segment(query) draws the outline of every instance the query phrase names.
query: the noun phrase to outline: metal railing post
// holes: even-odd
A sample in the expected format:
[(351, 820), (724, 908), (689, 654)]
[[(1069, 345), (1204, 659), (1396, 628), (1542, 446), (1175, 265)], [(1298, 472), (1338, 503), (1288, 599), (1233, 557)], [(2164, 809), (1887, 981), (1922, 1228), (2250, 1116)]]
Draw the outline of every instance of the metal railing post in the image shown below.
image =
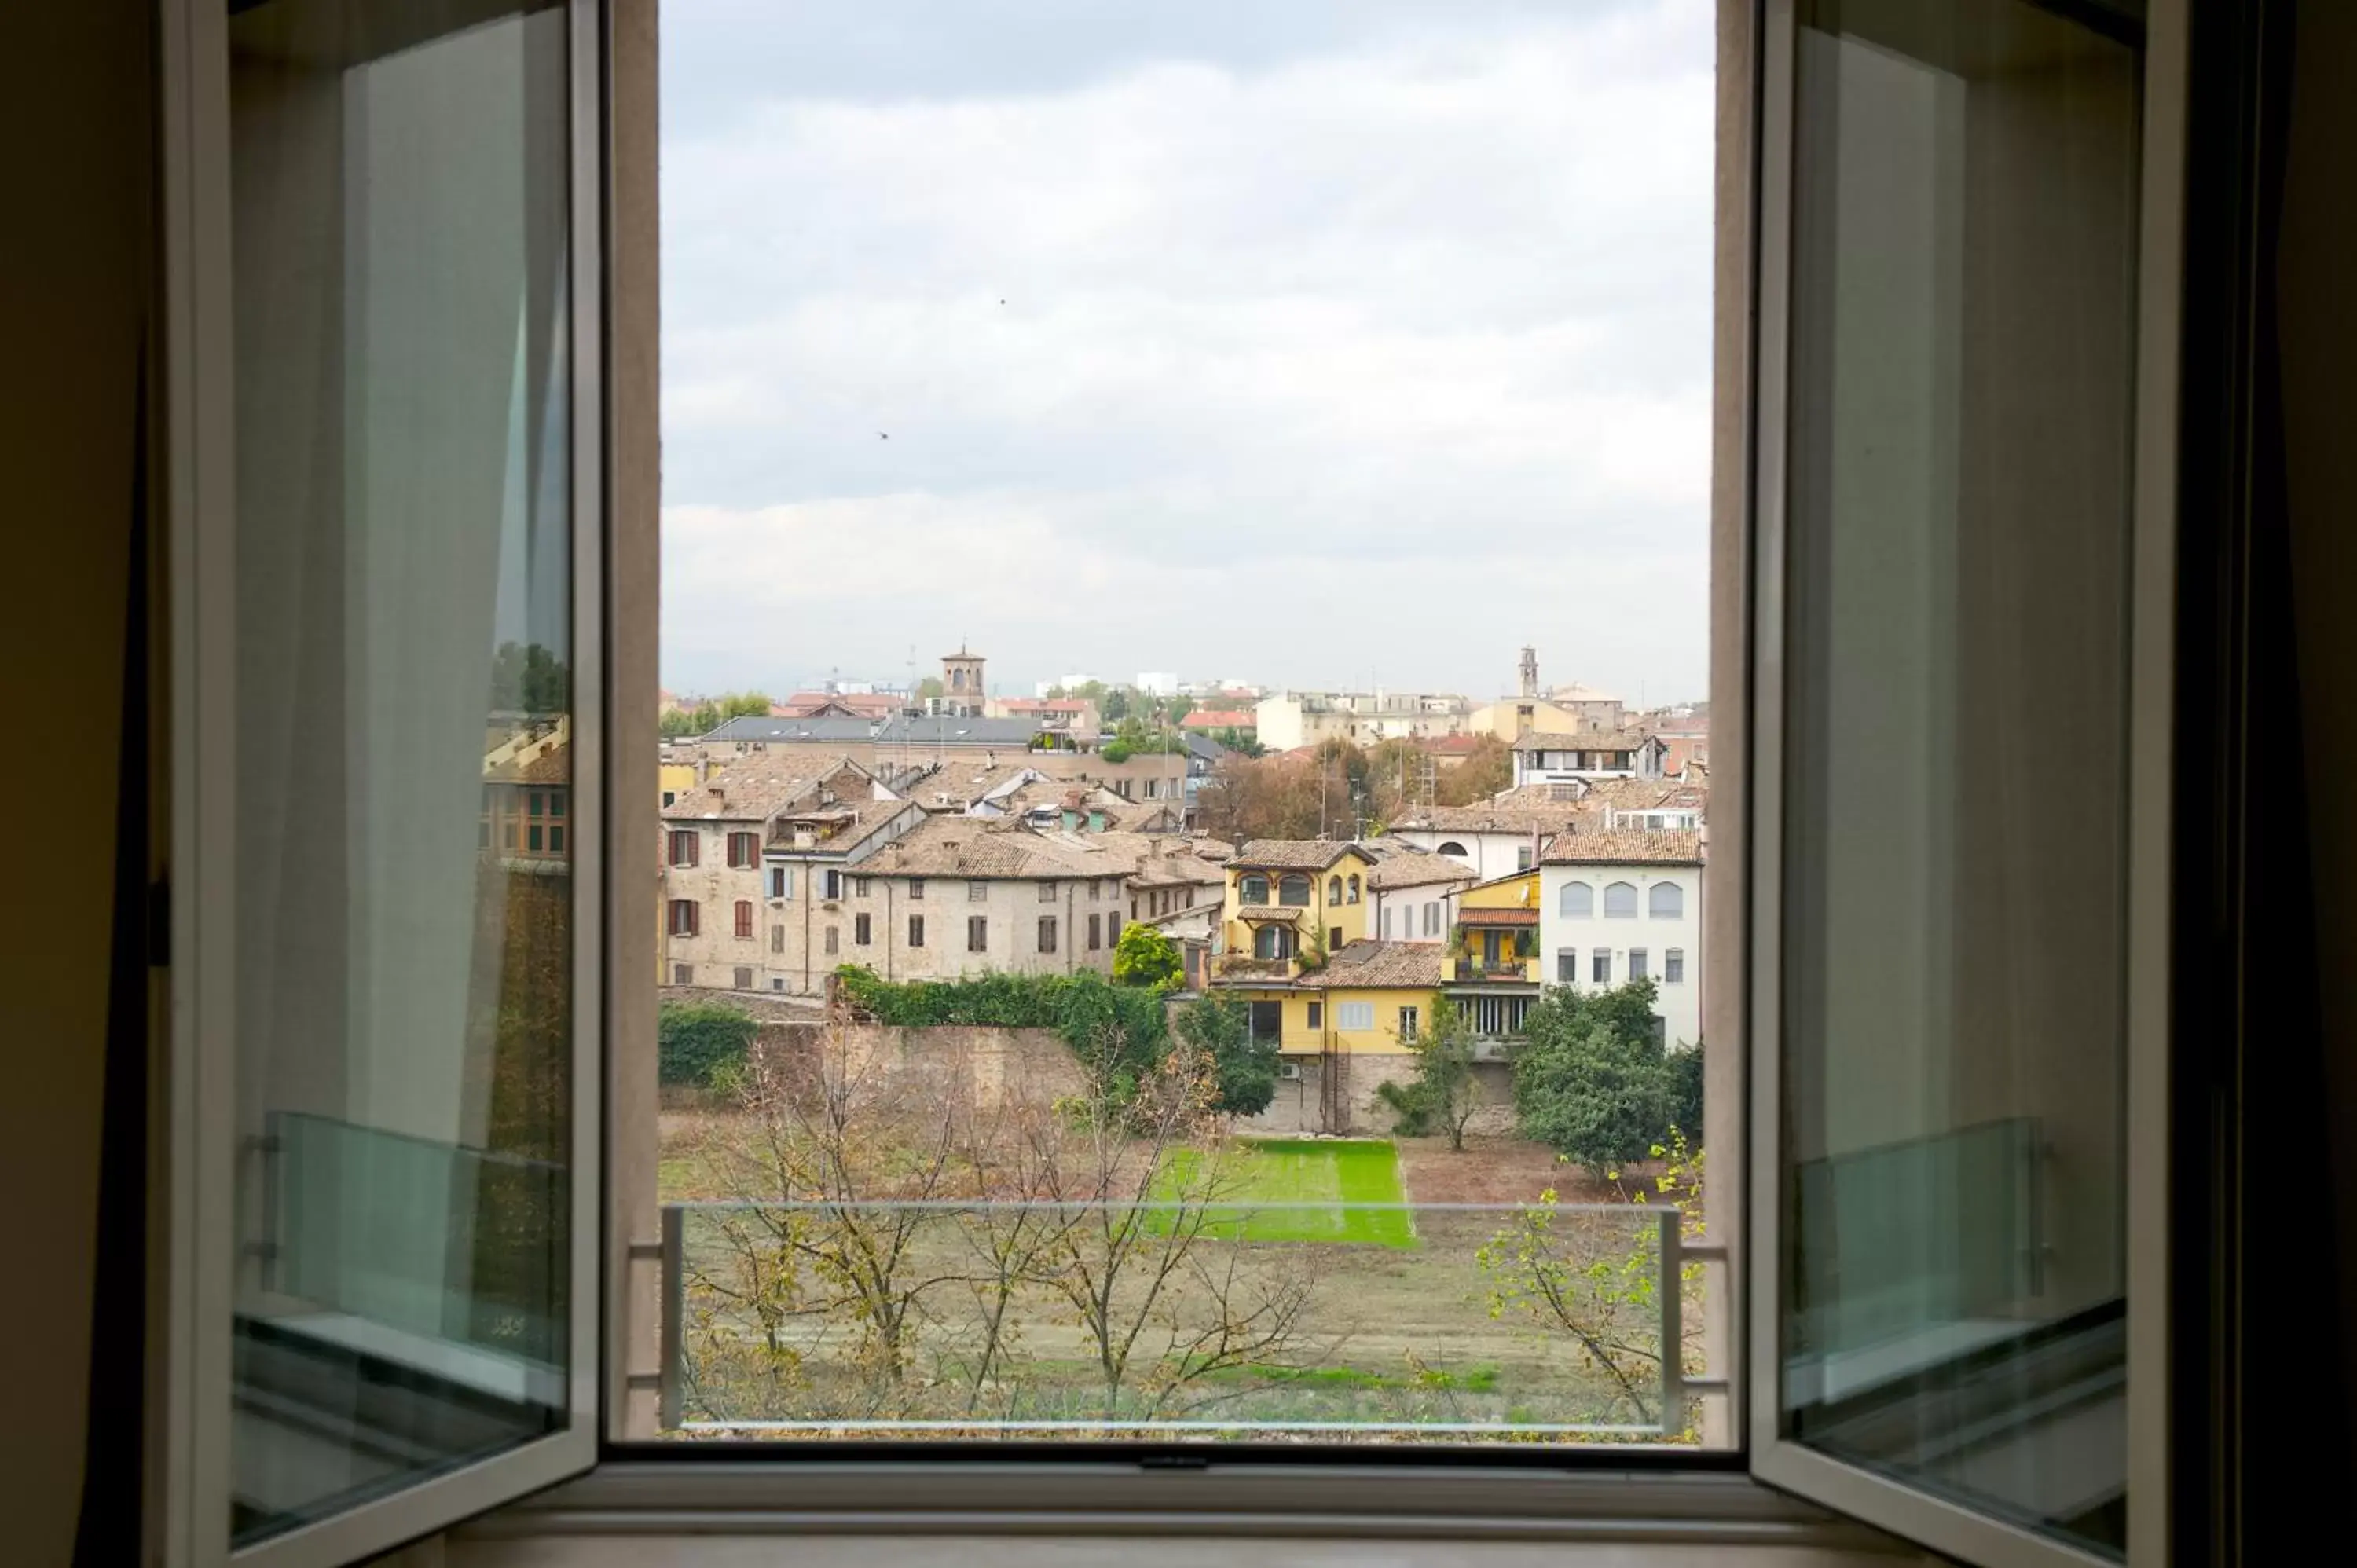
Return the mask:
[(1660, 1426), (1664, 1438), (1674, 1438), (1684, 1428), (1685, 1392), (1683, 1361), (1683, 1214), (1674, 1205), (1662, 1204), (1654, 1212), (1659, 1231), (1662, 1276), (1660, 1284), (1662, 1394)]
[(661, 1289), (661, 1362), (658, 1387), (660, 1431), (677, 1431), (683, 1418), (683, 1242), (685, 1210), (676, 1204), (665, 1204), (661, 1210), (660, 1252)]

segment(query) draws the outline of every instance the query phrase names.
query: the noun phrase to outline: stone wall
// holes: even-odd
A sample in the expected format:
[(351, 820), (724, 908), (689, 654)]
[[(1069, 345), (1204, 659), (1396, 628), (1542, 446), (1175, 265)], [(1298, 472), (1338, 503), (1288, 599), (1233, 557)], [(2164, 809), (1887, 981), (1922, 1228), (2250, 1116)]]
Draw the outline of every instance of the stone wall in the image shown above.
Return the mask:
[(1028, 1100), (1040, 1104), (1080, 1092), (1086, 1086), (1079, 1065), (1060, 1036), (1051, 1030), (961, 1026), (911, 1027), (866, 1024), (844, 1025), (833, 1032), (805, 1010), (804, 1017), (767, 1017), (760, 1026), (752, 1048), (774, 1059), (812, 1060), (831, 1044), (842, 1053), (841, 1071), (855, 1077), (926, 1070), (960, 1086), (971, 1109), (985, 1110)]

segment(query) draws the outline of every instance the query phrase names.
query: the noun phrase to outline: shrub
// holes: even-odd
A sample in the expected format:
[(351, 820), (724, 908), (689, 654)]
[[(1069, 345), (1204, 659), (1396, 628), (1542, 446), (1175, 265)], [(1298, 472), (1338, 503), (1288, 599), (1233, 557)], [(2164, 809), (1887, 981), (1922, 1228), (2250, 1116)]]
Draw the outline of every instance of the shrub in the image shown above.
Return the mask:
[(1133, 923), (1125, 926), (1116, 942), (1112, 967), (1115, 981), (1123, 985), (1159, 987), (1166, 990), (1176, 986), (1182, 978), (1183, 965), (1178, 946), (1149, 924)]
[(1213, 1065), (1218, 1089), (1211, 1109), (1226, 1114), (1251, 1115), (1265, 1110), (1275, 1097), (1280, 1063), (1279, 1044), (1274, 1037), (1256, 1039), (1251, 1036), (1243, 1006), (1230, 997), (1206, 995), (1179, 1006), (1171, 1016), (1171, 1031), (1179, 1040), (1210, 1055)]
[(750, 1015), (726, 1004), (664, 1002), (659, 1008), (658, 1081), (663, 1085), (712, 1087), (716, 1074), (741, 1064), (758, 1030), (758, 1021)]
[(1518, 1119), (1523, 1135), (1547, 1144), (1598, 1175), (1622, 1162), (1647, 1157), (1652, 1145), (1665, 1142), (1677, 1108), (1677, 1079), (1653, 1032), (1654, 983), (1646, 979), (1595, 994), (1556, 989), (1532, 1008), (1525, 1022), (1526, 1043), (1515, 1061), (1513, 1085)]
[(1672, 1080), (1673, 1123), (1691, 1140), (1699, 1141), (1704, 1124), (1705, 1059), (1703, 1047), (1698, 1044), (1692, 1047), (1672, 1049), (1667, 1053), (1665, 1066)]
[(1395, 1113), (1394, 1133), (1403, 1135), (1448, 1134), (1453, 1150), (1462, 1150), (1465, 1129), (1480, 1103), (1472, 1032), (1454, 1003), (1436, 994), (1430, 1004), (1431, 1025), (1409, 1045), (1416, 1058), (1415, 1077), (1405, 1083), (1387, 1081), (1377, 1086), (1377, 1096)]

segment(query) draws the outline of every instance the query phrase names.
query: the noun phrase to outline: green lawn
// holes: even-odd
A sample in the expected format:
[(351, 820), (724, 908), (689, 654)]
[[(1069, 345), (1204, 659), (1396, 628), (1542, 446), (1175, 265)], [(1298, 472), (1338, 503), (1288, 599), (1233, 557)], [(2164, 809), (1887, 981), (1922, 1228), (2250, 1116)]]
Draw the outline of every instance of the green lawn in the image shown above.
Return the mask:
[[(1254, 1140), (1242, 1142), (1225, 1157), (1235, 1164), (1222, 1184), (1234, 1204), (1217, 1208), (1210, 1234), (1250, 1241), (1355, 1242), (1412, 1250), (1419, 1245), (1411, 1217), (1405, 1209), (1336, 1209), (1334, 1203), (1404, 1203), (1394, 1145), (1386, 1140)], [(1199, 1170), (1200, 1155), (1190, 1150), (1177, 1154), (1169, 1178), (1157, 1187), (1157, 1196), (1168, 1200)]]

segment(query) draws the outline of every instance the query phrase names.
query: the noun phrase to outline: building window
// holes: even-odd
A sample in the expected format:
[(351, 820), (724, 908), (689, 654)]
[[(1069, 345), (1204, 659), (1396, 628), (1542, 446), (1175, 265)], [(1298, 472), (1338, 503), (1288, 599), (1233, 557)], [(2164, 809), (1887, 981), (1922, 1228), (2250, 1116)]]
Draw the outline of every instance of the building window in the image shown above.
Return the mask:
[(1380, 910), (1378, 919), (1380, 940), (1389, 940), (1391, 937), (1393, 910), (1387, 907)]
[(908, 885), (908, 897), (912, 901), (921, 901), (924, 896), (925, 881), (921, 878), (909, 878)]
[(1517, 845), (1516, 855), (1516, 866), (1518, 872), (1530, 870), (1532, 863), (1532, 848), (1527, 844)]
[(1648, 950), (1643, 949), (1631, 949), (1628, 954), (1628, 979), (1631, 982), (1642, 981), (1648, 977)]
[(830, 956), (839, 952), (840, 938), (839, 927), (829, 925), (823, 930), (823, 951)]
[(1591, 981), (1599, 984), (1609, 984), (1611, 981), (1611, 953), (1609, 949), (1596, 949), (1592, 953)]
[(1044, 880), (1039, 884), (1039, 903), (1053, 903), (1057, 896), (1057, 884), (1052, 880)]
[(787, 928), (780, 922), (770, 927), (770, 950), (774, 953), (782, 953), (784, 950), (784, 940)]
[(1370, 1001), (1352, 1001), (1338, 1004), (1335, 1010), (1337, 1029), (1341, 1032), (1360, 1032), (1372, 1031), (1374, 1026), (1374, 1004)]
[(548, 847), (551, 854), (562, 854), (565, 851), (566, 830), (563, 824), (551, 824), (548, 829)]
[(1471, 858), (1465, 845), (1456, 841), (1445, 841), (1438, 847), (1437, 853), (1462, 859)]
[(911, 914), (908, 918), (908, 946), (913, 949), (922, 949), (925, 944), (925, 923), (923, 916)]
[(527, 791), (529, 815), (536, 818), (544, 815), (544, 795), (541, 790)]
[(1663, 979), (1664, 983), (1674, 984), (1683, 983), (1684, 977), (1684, 955), (1683, 950), (1673, 948), (1665, 950), (1664, 955)]
[(783, 977), (773, 977), (771, 983), (773, 991), (780, 992), (784, 991), (786, 983)]
[(791, 869), (780, 865), (768, 868), (769, 897), (781, 900), (791, 897)]
[(1431, 901), (1425, 904), (1425, 936), (1437, 937), (1441, 934), (1445, 904), (1440, 901)]
[(737, 900), (734, 905), (734, 934), (737, 940), (751, 940), (754, 935), (754, 904), (748, 900)]
[(987, 920), (985, 917), (969, 917), (967, 923), (968, 951), (983, 952), (987, 950)]
[(1341, 880), (1339, 875), (1329, 877), (1327, 901), (1330, 905), (1340, 905), (1343, 900), (1343, 888)]
[(1101, 946), (1101, 915), (1092, 913), (1088, 917), (1087, 936), (1087, 947), (1091, 951), (1099, 950)]
[(1290, 959), (1293, 950), (1293, 933), (1291, 928), (1280, 925), (1265, 924), (1256, 928), (1254, 939), (1254, 952), (1256, 959), (1267, 961)]
[(1577, 977), (1577, 954), (1576, 950), (1566, 949), (1558, 950), (1555, 978), (1558, 983), (1566, 984), (1576, 983)]
[(1358, 904), (1361, 900), (1361, 885), (1360, 876), (1354, 873), (1348, 877), (1346, 901), (1351, 904)]
[(970, 880), (967, 884), (968, 897), (970, 902), (978, 902), (986, 901), (988, 895), (988, 882), (981, 880)]
[[(700, 852), (700, 834), (694, 830), (672, 830), (668, 836), (669, 843), (668, 864), (674, 867), (692, 867), (699, 865)], [(511, 836), (509, 847), (512, 847)]]
[(1057, 917), (1039, 917), (1038, 924), (1037, 950), (1043, 953), (1054, 953), (1057, 950)]
[(672, 983), (675, 985), (685, 986), (694, 984), (694, 967), (688, 964), (679, 963), (672, 965)]
[(871, 896), (871, 878), (863, 875), (853, 878), (853, 894), (856, 898), (866, 898)]
[(1258, 874), (1247, 874), (1241, 878), (1239, 884), (1239, 903), (1249, 906), (1266, 906), (1270, 900), (1270, 886), (1267, 876)]
[(1302, 908), (1310, 905), (1312, 895), (1312, 880), (1307, 875), (1296, 873), (1280, 876), (1277, 886), (1279, 906)]
[(860, 913), (855, 917), (853, 939), (855, 945), (864, 946), (871, 945), (872, 930), (871, 917), (866, 913)]
[(1665, 881), (1653, 884), (1647, 891), (1648, 915), (1653, 918), (1677, 918), (1683, 916), (1683, 888), (1678, 883)]
[(823, 872), (823, 898), (829, 900), (840, 900), (843, 895), (844, 874), (838, 869), (828, 869)]
[(1307, 1004), (1307, 1026), (1312, 1029), (1321, 1028), (1323, 1022), (1323, 1010), (1321, 1003), (1314, 1000)]
[(1609, 885), (1604, 888), (1603, 909), (1605, 918), (1635, 918), (1638, 913), (1638, 890), (1634, 885), (1627, 882), (1617, 882)]
[(1420, 1009), (1414, 1005), (1403, 1005), (1398, 1010), (1398, 1036), (1404, 1042), (1412, 1042), (1417, 1038), (1420, 1021)]
[(694, 900), (674, 899), (668, 903), (667, 932), (673, 936), (693, 936), (697, 934), (699, 924), (699, 906)]
[(731, 832), (726, 838), (726, 865), (732, 868), (744, 868), (758, 865), (759, 857), (759, 840), (758, 834), (748, 832)]
[(1558, 900), (1559, 917), (1566, 918), (1592, 918), (1594, 905), (1594, 891), (1592, 886), (1583, 881), (1572, 881), (1565, 885), (1560, 891)]
[(741, 990), (751, 990), (754, 984), (754, 970), (748, 966), (736, 966), (733, 972), (733, 981), (734, 988)]
[(675, 803), (676, 792), (672, 790), (663, 790), (662, 794), (662, 806), (667, 809)]
[(543, 826), (536, 821), (528, 826), (527, 843), (530, 852), (536, 854), (543, 850)]
[(1344, 934), (1341, 927), (1329, 928), (1327, 947), (1329, 953), (1338, 952), (1344, 944)]
[(1117, 944), (1122, 927), (1122, 917), (1117, 913), (1113, 913), (1106, 916), (1106, 940), (1109, 946)]
[(553, 817), (562, 818), (566, 814), (566, 798), (565, 791), (562, 789), (552, 789), (548, 794), (549, 810), (548, 814)]

